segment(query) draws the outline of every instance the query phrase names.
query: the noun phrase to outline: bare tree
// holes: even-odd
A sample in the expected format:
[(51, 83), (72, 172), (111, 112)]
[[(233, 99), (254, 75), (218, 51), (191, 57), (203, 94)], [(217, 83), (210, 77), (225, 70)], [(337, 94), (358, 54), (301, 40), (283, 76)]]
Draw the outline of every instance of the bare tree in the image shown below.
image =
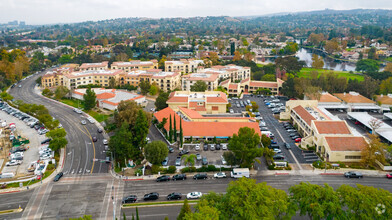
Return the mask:
[(369, 125), (372, 129), (372, 134), (375, 134), (375, 131), (382, 126), (383, 122), (375, 118), (373, 118), (369, 121)]

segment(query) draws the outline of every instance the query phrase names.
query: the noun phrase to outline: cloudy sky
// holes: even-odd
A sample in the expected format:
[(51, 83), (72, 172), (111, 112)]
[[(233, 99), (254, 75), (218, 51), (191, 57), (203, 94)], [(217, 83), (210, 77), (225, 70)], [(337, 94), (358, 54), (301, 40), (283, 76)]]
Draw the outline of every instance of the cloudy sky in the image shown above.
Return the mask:
[(13, 20), (20, 20), (25, 21), (29, 24), (45, 24), (78, 22), (90, 20), (94, 21), (114, 18), (127, 17), (149, 17), (153, 18), (170, 17), (216, 16), (224, 15), (233, 16), (261, 15), (282, 12), (293, 12), (317, 10), (322, 10), (326, 8), (340, 10), (362, 8), (369, 8), (392, 9), (392, 0), (290, 0), (0, 0), (0, 23), (4, 23)]

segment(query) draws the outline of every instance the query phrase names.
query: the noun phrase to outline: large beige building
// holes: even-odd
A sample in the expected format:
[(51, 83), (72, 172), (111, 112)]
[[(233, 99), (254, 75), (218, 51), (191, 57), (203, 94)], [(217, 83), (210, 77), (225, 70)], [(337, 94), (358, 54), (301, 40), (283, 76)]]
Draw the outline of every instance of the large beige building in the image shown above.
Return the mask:
[(232, 83), (231, 79), (227, 79), (227, 80), (221, 82), (219, 85), (226, 89), (229, 95), (237, 96), (241, 94), (242, 93), (254, 93), (258, 91), (260, 89), (268, 89), (271, 93), (271, 94), (275, 95), (279, 94), (279, 92), (281, 88), (284, 81), (278, 78), (277, 78), (276, 82), (266, 81), (258, 81), (250, 80), (250, 78), (247, 78), (242, 80), (238, 83)]
[(210, 68), (205, 68), (201, 66), (197, 69), (197, 73), (214, 73), (219, 74), (219, 78), (224, 79), (231, 79), (231, 81), (234, 81), (246, 79), (251, 77), (251, 71), (250, 67), (247, 67), (237, 66), (233, 64), (228, 64), (230, 65), (223, 66), (217, 65), (219, 66), (214, 66)]
[(173, 110), (178, 111), (180, 107), (184, 107), (193, 110), (197, 111), (201, 114), (215, 114), (226, 113), (226, 107), (228, 103), (227, 97), (225, 93), (217, 91), (196, 92), (184, 91), (176, 91), (171, 93), (167, 102), (168, 106)]
[(64, 82), (64, 86), (65, 86), (70, 89), (74, 89), (80, 87), (78, 86), (92, 84), (99, 85), (102, 87), (108, 87), (109, 85), (109, 80), (114, 77), (117, 83), (119, 75), (121, 72), (122, 74), (122, 70), (87, 70), (83, 71), (73, 72), (63, 76)]
[(186, 59), (182, 59), (178, 61), (165, 61), (165, 71), (170, 72), (178, 71), (184, 74), (196, 72), (198, 66), (204, 64), (204, 61), (202, 60)]
[(365, 138), (359, 134), (353, 132), (346, 122), (335, 117), (323, 108), (319, 108), (317, 100), (291, 100), (286, 103), (286, 112), (281, 114), (281, 118), (290, 120), (303, 138), (302, 138), (300, 143), (303, 148), (314, 146), (318, 154), (325, 160), (332, 162), (359, 162), (361, 159), (361, 150), (368, 144)]
[(78, 65), (76, 64), (74, 65), (63, 65), (62, 67), (58, 68), (48, 71), (42, 76), (41, 81), (41, 86), (44, 88), (53, 88), (59, 86), (65, 86), (64, 77), (64, 75), (68, 74), (74, 71), (74, 69), (78, 67)]
[(151, 84), (156, 84), (160, 90), (167, 92), (168, 91), (172, 91), (176, 89), (181, 87), (181, 79), (180, 72), (164, 72), (159, 69), (152, 69), (148, 70), (135, 70), (128, 72), (123, 72), (119, 74), (118, 81), (121, 86), (127, 84), (129, 85), (138, 86), (141, 81), (147, 81)]
[(135, 70), (143, 70), (158, 69), (158, 62), (157, 60), (145, 61), (135, 60), (131, 60), (133, 61), (125, 62), (115, 62), (111, 64), (111, 69), (120, 69), (124, 71), (125, 72), (129, 72)]
[(108, 61), (103, 61), (105, 62), (97, 63), (84, 63), (79, 67), (80, 71), (91, 70), (107, 70), (108, 68)]
[(214, 72), (210, 73), (192, 73), (187, 75), (183, 75), (182, 78), (182, 90), (186, 91), (190, 91), (191, 90), (191, 86), (197, 82), (198, 81), (202, 81), (206, 83), (207, 85), (207, 89), (208, 91), (212, 91), (218, 88), (219, 80), (219, 74), (217, 73), (212, 73)]

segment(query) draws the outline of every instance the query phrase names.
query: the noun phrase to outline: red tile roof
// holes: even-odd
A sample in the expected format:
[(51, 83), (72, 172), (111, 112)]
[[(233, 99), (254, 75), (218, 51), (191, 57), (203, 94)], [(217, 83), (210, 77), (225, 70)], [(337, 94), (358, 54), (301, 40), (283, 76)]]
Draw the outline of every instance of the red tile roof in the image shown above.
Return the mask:
[(340, 99), (346, 102), (347, 103), (375, 103), (375, 102), (359, 94), (357, 95), (353, 95), (349, 93), (335, 93), (334, 95)]
[(238, 84), (234, 83), (230, 83), (232, 84), (229, 84), (229, 89), (238, 89)]
[(348, 127), (344, 121), (313, 121), (317, 130), (319, 133), (320, 134), (351, 134), (351, 133)]
[(115, 97), (115, 94), (111, 93), (100, 93), (102, 94), (98, 94), (96, 95), (96, 99), (109, 99)]
[(273, 82), (261, 81), (251, 81), (249, 84), (250, 87), (256, 87), (271, 88), (277, 88), (278, 86), (277, 82)]
[(367, 144), (367, 143), (364, 138), (365, 137), (325, 137), (326, 140), (331, 151), (361, 151)]
[(316, 120), (308, 111), (301, 106), (300, 105), (292, 109), (309, 125), (309, 126), (311, 125), (311, 121), (314, 120)]
[(198, 111), (193, 110), (183, 107), (179, 107), (181, 106), (177, 107), (186, 114), (189, 118), (194, 119), (198, 118), (202, 118), (204, 117), (197, 112)]
[[(182, 120), (183, 134), (184, 136), (203, 137), (214, 137), (214, 136), (218, 137), (222, 137), (231, 136), (234, 134), (238, 133), (239, 128), (244, 127), (249, 127), (254, 129), (257, 134), (261, 135), (261, 133), (257, 122), (200, 122), (186, 121)], [(172, 119), (174, 122), (173, 115), (176, 119), (176, 126), (179, 130), (180, 121), (180, 117), (169, 107), (155, 113), (154, 114), (155, 118), (160, 122), (161, 122), (163, 118), (167, 118), (169, 122), (170, 115), (172, 115)], [(165, 129), (169, 131), (169, 123), (165, 123)]]
[(228, 103), (227, 97), (225, 93), (221, 92), (219, 93), (219, 97), (213, 97), (207, 96), (207, 103)]
[(184, 97), (174, 96), (174, 95), (168, 99), (167, 103), (181, 103), (188, 102), (188, 97)]

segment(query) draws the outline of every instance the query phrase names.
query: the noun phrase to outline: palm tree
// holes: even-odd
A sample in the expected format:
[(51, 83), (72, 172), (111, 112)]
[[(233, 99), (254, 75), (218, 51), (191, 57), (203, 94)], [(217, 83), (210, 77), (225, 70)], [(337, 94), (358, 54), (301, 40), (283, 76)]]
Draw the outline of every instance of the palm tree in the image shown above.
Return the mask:
[(185, 165), (187, 165), (194, 166), (195, 162), (195, 161), (197, 158), (195, 154), (191, 154), (189, 155), (183, 155), (181, 159), (184, 161)]

